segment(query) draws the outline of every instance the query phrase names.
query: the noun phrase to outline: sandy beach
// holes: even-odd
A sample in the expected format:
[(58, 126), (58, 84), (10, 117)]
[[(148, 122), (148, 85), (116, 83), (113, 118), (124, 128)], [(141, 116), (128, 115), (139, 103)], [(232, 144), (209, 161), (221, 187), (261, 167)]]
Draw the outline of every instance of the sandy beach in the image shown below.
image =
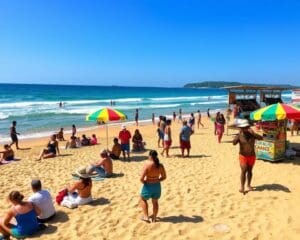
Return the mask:
[[(213, 123), (204, 118), (203, 122), (205, 126), (197, 130), (191, 138), (192, 148), (190, 158), (179, 158), (178, 135), (180, 124), (176, 123), (172, 125), (173, 137), (173, 147), (170, 151), (171, 158), (159, 157), (167, 172), (167, 180), (162, 183), (162, 196), (160, 200), (159, 222), (149, 224), (138, 220), (142, 214), (139, 204), (139, 195), (141, 187), (139, 175), (144, 163), (147, 158), (148, 152), (139, 154), (133, 153), (131, 162), (114, 161), (114, 171), (118, 177), (93, 183), (93, 204), (71, 210), (54, 204), (58, 212), (57, 218), (50, 222), (47, 229), (34, 236), (32, 239), (171, 239), (265, 240), (300, 239), (300, 191), (299, 187), (300, 175), (300, 159), (288, 160), (278, 163), (273, 163), (257, 160), (254, 170), (253, 185), (257, 189), (244, 195), (238, 192), (240, 171), (238, 159), (238, 146), (233, 146), (230, 142), (235, 131), (231, 130), (229, 136), (225, 135), (222, 143), (218, 145), (216, 137), (213, 133)], [(76, 149), (61, 150), (61, 156), (39, 162), (35, 161), (42, 147), (47, 143), (47, 139), (39, 139), (19, 143), (21, 147), (31, 147), (30, 150), (17, 151), (16, 156), (20, 161), (0, 166), (1, 174), (0, 217), (6, 212), (9, 206), (6, 197), (11, 190), (20, 190), (27, 198), (31, 193), (30, 184), (31, 178), (40, 178), (45, 188), (49, 190), (54, 198), (57, 192), (72, 181), (71, 173), (78, 167), (86, 165), (98, 159), (100, 150), (106, 147), (105, 129), (102, 127), (94, 131), (100, 139), (100, 145)], [(157, 139), (156, 126), (150, 124), (139, 127), (147, 144), (147, 149), (157, 149)], [(109, 142), (111, 147), (112, 138), (118, 135), (119, 127), (109, 127)], [(288, 134), (288, 138), (291, 143), (300, 143), (300, 136), (292, 137)], [(129, 130), (134, 131), (135, 126), (128, 126)], [(60, 146), (64, 146), (66, 142), (60, 142)]]

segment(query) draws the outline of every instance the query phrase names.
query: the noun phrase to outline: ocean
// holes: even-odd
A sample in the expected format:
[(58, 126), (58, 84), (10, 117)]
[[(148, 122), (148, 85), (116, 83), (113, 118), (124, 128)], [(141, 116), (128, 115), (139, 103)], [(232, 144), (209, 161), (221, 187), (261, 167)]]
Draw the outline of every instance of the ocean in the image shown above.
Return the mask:
[[(68, 131), (71, 129), (71, 125), (75, 124), (79, 129), (84, 128), (92, 128), (96, 126), (96, 122), (91, 122), (85, 121), (85, 116), (92, 111), (106, 107), (110, 107), (110, 100), (115, 101), (115, 108), (125, 113), (128, 117), (128, 121), (133, 121), (135, 109), (139, 108), (140, 120), (149, 121), (153, 112), (157, 118), (158, 115), (171, 115), (175, 111), (177, 114), (180, 107), (185, 115), (199, 110), (205, 114), (208, 107), (214, 112), (227, 107), (227, 91), (223, 89), (212, 89), (208, 88), (200, 89), (178, 88), (140, 87), (98, 86), (44, 85), (6, 84), (0, 84), (0, 142), (4, 142), (9, 141), (9, 128), (13, 120), (17, 121), (17, 129), (21, 134), (20, 138), (23, 139), (47, 136), (63, 127)], [(282, 99), (286, 102), (290, 102), (291, 92), (285, 92)], [(60, 109), (59, 102), (63, 102), (64, 106)]]

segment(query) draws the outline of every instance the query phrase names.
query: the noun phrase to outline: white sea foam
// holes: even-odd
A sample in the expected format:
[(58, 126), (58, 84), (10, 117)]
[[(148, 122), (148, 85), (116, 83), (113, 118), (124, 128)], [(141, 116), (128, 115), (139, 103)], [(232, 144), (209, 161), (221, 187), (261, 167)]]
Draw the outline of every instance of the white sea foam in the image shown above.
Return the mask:
[(0, 120), (3, 120), (9, 118), (9, 115), (3, 114), (5, 113), (0, 112)]
[(221, 95), (219, 96), (185, 96), (173, 97), (157, 98), (148, 98), (152, 101), (171, 101), (182, 100), (180, 101), (185, 100), (189, 101), (191, 100), (195, 100), (200, 99), (198, 100), (205, 99), (214, 99), (227, 98), (227, 95)]
[(191, 106), (200, 105), (209, 105), (218, 104), (227, 103), (227, 101), (225, 100), (223, 101), (211, 101), (199, 102), (195, 103), (194, 101), (194, 103), (190, 103)]

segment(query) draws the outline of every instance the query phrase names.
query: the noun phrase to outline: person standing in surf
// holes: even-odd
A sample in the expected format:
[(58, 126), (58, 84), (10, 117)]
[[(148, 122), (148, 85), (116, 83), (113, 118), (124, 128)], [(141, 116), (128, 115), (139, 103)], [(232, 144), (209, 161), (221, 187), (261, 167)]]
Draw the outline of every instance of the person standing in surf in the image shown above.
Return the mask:
[(12, 142), (10, 145), (11, 146), (14, 144), (16, 144), (16, 149), (20, 149), (18, 143), (19, 143), (18, 140), (18, 135), (19, 135), (21, 134), (17, 132), (16, 127), (17, 123), (18, 122), (14, 121), (13, 120), (12, 125), (10, 128), (10, 135)]
[(139, 111), (140, 110), (136, 109), (135, 114), (135, 118), (136, 126), (138, 126), (139, 115)]
[(182, 122), (182, 109), (180, 108), (179, 110), (178, 121), (181, 122)]

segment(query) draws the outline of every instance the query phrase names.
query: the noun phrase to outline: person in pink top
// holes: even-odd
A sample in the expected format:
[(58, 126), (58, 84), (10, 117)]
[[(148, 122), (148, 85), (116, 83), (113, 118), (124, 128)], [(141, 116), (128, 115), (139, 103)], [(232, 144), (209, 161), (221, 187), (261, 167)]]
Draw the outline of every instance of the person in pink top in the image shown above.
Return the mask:
[(92, 136), (90, 140), (91, 145), (97, 145), (98, 143), (97, 138), (95, 134), (92, 134)]
[(130, 131), (127, 130), (125, 125), (122, 125), (122, 129), (119, 133), (119, 137), (121, 144), (121, 148), (123, 155), (125, 161), (126, 157), (126, 153), (127, 153), (128, 161), (130, 160), (130, 143), (131, 135)]

